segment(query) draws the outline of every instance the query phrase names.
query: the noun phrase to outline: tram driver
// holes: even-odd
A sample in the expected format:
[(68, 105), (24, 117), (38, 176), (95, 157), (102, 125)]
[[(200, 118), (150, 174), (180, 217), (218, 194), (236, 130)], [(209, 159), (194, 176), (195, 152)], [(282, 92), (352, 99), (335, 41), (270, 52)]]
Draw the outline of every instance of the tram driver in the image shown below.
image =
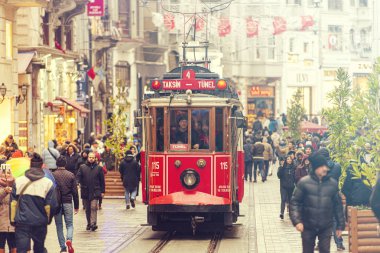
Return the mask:
[[(178, 117), (177, 120), (178, 125), (171, 142), (173, 144), (188, 144), (188, 121), (186, 116), (182, 115)], [(194, 133), (192, 130), (192, 135), (194, 135), (192, 138), (192, 144), (191, 142), (192, 149), (199, 149), (199, 138), (196, 138)]]

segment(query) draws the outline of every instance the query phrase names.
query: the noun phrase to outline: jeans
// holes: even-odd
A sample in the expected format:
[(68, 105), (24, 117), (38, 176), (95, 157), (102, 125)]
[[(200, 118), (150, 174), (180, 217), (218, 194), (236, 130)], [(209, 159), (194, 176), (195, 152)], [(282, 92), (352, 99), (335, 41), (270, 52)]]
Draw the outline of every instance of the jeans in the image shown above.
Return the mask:
[(96, 225), (97, 221), (97, 211), (98, 199), (89, 200), (85, 199), (83, 199), (84, 204), (85, 208), (87, 223), (88, 226), (92, 226)]
[(267, 177), (269, 173), (269, 168), (270, 164), (269, 160), (264, 160), (264, 167), (266, 174)]
[(253, 161), (245, 161), (245, 172), (244, 176), (245, 180), (247, 180), (249, 176), (249, 180), (252, 181), (252, 171)]
[(16, 225), (15, 234), (16, 232), (16, 242), (17, 252), (20, 253), (25, 253), (30, 250), (31, 247), (30, 242), (32, 238), (33, 241), (33, 249), (34, 253), (44, 253), (45, 251), (44, 244), (47, 232), (47, 225), (37, 226), (20, 225)]
[(62, 214), (64, 218), (67, 231), (67, 240), (68, 240), (72, 241), (73, 237), (73, 207), (72, 203), (63, 203), (63, 207), (60, 213), (54, 216), (56, 227), (58, 239), (61, 250), (66, 250), (65, 239), (63, 229), (63, 225)]
[(343, 245), (343, 239), (341, 235), (341, 237), (337, 237), (336, 232), (337, 226), (337, 222), (334, 216), (333, 221), (333, 225), (332, 230), (334, 231), (332, 231), (334, 236), (334, 240), (337, 247), (342, 247)]
[(288, 203), (289, 205), (293, 192), (294, 188), (290, 188), (280, 187), (281, 201), (281, 211), (280, 209), (281, 214), (284, 214), (285, 208), (285, 204)]
[(135, 200), (136, 198), (137, 191), (137, 187), (132, 191), (128, 191), (130, 190), (125, 189), (125, 197), (126, 205), (130, 205), (130, 199), (131, 199)]
[(253, 161), (254, 165), (254, 179), (256, 182), (257, 176), (257, 166), (259, 169), (259, 171), (261, 175), (263, 181), (267, 180), (266, 179), (266, 173), (264, 167), (264, 160), (260, 159), (256, 159)]
[(302, 241), (303, 253), (314, 253), (314, 250), (316, 237), (318, 237), (319, 243), (318, 241), (319, 252), (322, 253), (329, 253), (330, 251), (330, 243), (331, 239), (332, 227), (327, 227), (329, 228), (321, 229), (307, 229), (305, 228), (301, 235), (302, 239)]

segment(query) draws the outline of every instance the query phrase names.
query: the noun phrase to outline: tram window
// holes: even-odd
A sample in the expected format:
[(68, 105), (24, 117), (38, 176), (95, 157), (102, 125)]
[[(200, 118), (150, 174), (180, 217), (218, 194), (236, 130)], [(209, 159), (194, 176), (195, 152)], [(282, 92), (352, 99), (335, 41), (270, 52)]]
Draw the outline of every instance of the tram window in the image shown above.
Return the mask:
[(164, 151), (164, 112), (163, 108), (157, 108), (156, 111), (156, 123), (157, 121), (156, 128), (156, 150), (159, 151)]
[(170, 144), (182, 144), (184, 145), (175, 145), (173, 146), (171, 145), (171, 149), (176, 150), (187, 150), (188, 140), (188, 114), (187, 110), (172, 110), (170, 116)]
[(224, 136), (223, 131), (224, 122), (223, 119), (223, 108), (216, 108), (215, 123), (215, 146), (216, 152), (220, 152), (223, 151)]
[(192, 149), (209, 149), (209, 113), (210, 115), (209, 110), (201, 109), (197, 109), (199, 110), (192, 110), (192, 118), (191, 141)]

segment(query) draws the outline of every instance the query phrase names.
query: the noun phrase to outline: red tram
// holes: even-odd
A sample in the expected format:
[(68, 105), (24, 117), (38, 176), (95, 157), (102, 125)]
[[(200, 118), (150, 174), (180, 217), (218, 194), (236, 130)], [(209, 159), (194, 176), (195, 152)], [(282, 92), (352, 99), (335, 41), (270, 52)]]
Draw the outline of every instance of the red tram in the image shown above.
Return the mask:
[(242, 113), (242, 106), (235, 91), (228, 84), (215, 73), (206, 68), (197, 66), (182, 66), (164, 74), (162, 80), (151, 80), (151, 93), (145, 95), (142, 105), (141, 125), (143, 129), (144, 150), (142, 154), (142, 177), (143, 199), (148, 205), (147, 219), (153, 230), (168, 230), (186, 228), (192, 228), (193, 234), (198, 226), (211, 228), (231, 226), (237, 219), (239, 215), (239, 203), (243, 200), (244, 190), (244, 177), (243, 130), (245, 126), (245, 119)]

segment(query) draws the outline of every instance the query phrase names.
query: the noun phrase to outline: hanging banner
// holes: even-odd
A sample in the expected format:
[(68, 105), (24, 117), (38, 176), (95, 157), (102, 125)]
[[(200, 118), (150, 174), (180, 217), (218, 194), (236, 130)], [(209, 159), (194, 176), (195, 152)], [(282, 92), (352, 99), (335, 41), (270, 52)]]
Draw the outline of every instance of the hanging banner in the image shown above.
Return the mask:
[(89, 0), (87, 6), (87, 15), (90, 16), (103, 16), (104, 14), (104, 0)]
[(231, 26), (229, 18), (225, 17), (223, 17), (219, 20), (218, 31), (220, 37), (224, 37), (229, 34), (231, 33)]
[(305, 30), (309, 27), (313, 26), (314, 25), (314, 21), (312, 16), (301, 16), (301, 26), (302, 24), (301, 30)]
[(247, 36), (248, 38), (252, 38), (256, 36), (258, 36), (258, 28), (259, 22), (255, 20), (254, 21), (251, 16), (246, 18), (246, 28)]
[(205, 20), (203, 18), (199, 17), (195, 18), (196, 20), (195, 26), (197, 32), (198, 31), (202, 31), (204, 29), (205, 25)]
[(170, 31), (174, 29), (175, 27), (175, 18), (173, 14), (171, 13), (165, 13), (164, 16), (164, 24), (166, 28)]
[(287, 29), (287, 23), (285, 19), (286, 18), (280, 17), (274, 17), (273, 22), (273, 26), (274, 30), (273, 34), (275, 35), (280, 34), (286, 31)]

